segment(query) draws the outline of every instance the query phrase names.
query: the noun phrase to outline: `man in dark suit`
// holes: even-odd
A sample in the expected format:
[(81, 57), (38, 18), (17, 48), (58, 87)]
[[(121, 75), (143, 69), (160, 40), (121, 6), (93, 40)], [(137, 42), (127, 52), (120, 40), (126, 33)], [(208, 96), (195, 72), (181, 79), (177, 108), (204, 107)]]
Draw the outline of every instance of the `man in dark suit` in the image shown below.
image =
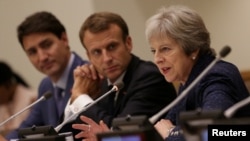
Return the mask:
[[(123, 83), (124, 86), (118, 93), (109, 95), (92, 107), (80, 114), (87, 116), (97, 122), (103, 120), (110, 128), (112, 120), (116, 117), (124, 117), (128, 115), (143, 115), (152, 116), (171, 102), (176, 96), (176, 92), (173, 85), (165, 81), (164, 77), (160, 73), (156, 66), (151, 62), (142, 60), (131, 53), (133, 45), (126, 22), (118, 15), (114, 13), (104, 12), (98, 12), (100, 13), (95, 13), (89, 16), (83, 24), (80, 30), (80, 40), (85, 48), (91, 64), (89, 64), (77, 67), (74, 73), (74, 78), (75, 82), (72, 89), (72, 95), (70, 101), (65, 110), (65, 120), (84, 106), (94, 101), (89, 95), (96, 92), (95, 96), (101, 91), (102, 94), (108, 91), (108, 86), (117, 83)], [(82, 124), (77, 124), (74, 128), (84, 131), (88, 131), (89, 127)], [(75, 139), (88, 138), (89, 132), (80, 132)], [(72, 129), (66, 129), (72, 127), (67, 125), (60, 131), (64, 132)], [(101, 90), (99, 91), (95, 88), (100, 88)], [(95, 87), (100, 85), (102, 87)], [(93, 129), (95, 127), (90, 125)]]
[[(34, 125), (39, 126), (48, 125), (57, 126), (59, 123), (61, 115), (62, 116), (67, 102), (70, 97), (71, 90), (73, 83), (73, 71), (77, 66), (82, 65), (88, 63), (87, 61), (83, 60), (75, 53), (70, 50), (67, 34), (65, 28), (57, 18), (52, 14), (48, 12), (43, 11), (32, 14), (28, 17), (19, 25), (17, 30), (18, 34), (18, 39), (20, 43), (28, 57), (30, 61), (34, 66), (37, 70), (46, 75), (46, 76), (40, 83), (38, 92), (40, 98), (46, 91), (51, 91), (53, 94), (52, 98), (41, 102), (36, 105), (33, 108), (30, 114), (25, 121), (21, 123), (20, 128), (32, 127)], [(8, 141), (10, 139), (17, 138), (17, 131), (12, 131), (7, 137)], [(58, 96), (56, 94), (56, 88), (61, 89), (61, 90)]]

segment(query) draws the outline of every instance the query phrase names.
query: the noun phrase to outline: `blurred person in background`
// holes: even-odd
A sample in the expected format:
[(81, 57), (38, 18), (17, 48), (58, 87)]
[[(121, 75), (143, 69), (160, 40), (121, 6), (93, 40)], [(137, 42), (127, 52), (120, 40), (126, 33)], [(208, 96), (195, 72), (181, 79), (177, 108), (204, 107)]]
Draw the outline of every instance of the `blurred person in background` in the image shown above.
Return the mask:
[[(37, 94), (35, 90), (31, 88), (28, 84), (19, 74), (12, 70), (12, 68), (6, 62), (0, 61), (0, 114), (0, 122), (4, 121), (27, 106), (36, 100), (37, 96)], [(0, 128), (1, 135), (5, 136), (8, 132), (18, 127), (21, 122), (27, 117), (30, 111), (31, 110), (27, 110), (27, 111), (12, 119), (7, 122), (2, 126)]]

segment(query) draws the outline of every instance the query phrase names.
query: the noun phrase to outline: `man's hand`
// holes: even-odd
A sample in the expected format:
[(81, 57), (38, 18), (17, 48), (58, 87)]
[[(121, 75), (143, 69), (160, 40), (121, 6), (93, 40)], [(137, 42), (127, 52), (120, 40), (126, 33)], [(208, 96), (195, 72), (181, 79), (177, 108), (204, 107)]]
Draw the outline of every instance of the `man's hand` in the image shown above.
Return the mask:
[(71, 103), (80, 95), (83, 94), (87, 94), (94, 99), (100, 94), (100, 83), (103, 78), (103, 76), (99, 75), (93, 65), (88, 64), (84, 64), (86, 65), (78, 66), (74, 71), (74, 83), (72, 88)]
[(82, 121), (87, 124), (74, 124), (71, 126), (75, 129), (81, 130), (81, 132), (76, 135), (75, 138), (79, 139), (80, 138), (84, 138), (84, 140), (91, 141), (97, 141), (97, 139), (96, 134), (99, 133), (107, 132), (111, 132), (111, 131), (106, 124), (102, 121), (100, 121), (98, 125), (96, 122), (89, 118), (85, 116), (80, 116), (81, 121)]

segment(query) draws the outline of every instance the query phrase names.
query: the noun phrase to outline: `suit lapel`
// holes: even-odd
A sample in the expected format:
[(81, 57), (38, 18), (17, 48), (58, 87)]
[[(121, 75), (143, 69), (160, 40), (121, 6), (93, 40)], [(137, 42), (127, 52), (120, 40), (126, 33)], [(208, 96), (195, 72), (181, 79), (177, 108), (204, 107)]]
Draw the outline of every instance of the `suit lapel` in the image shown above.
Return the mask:
[(128, 66), (126, 73), (123, 79), (124, 85), (124, 86), (119, 92), (118, 97), (116, 103), (114, 114), (114, 117), (115, 115), (116, 117), (120, 110), (121, 111), (124, 106), (124, 104), (127, 100), (129, 96), (128, 94), (127, 96), (127, 91), (131, 84), (131, 79), (133, 78), (134, 72), (134, 71), (138, 65), (140, 61), (139, 58), (133, 55), (132, 54), (132, 59), (129, 65)]

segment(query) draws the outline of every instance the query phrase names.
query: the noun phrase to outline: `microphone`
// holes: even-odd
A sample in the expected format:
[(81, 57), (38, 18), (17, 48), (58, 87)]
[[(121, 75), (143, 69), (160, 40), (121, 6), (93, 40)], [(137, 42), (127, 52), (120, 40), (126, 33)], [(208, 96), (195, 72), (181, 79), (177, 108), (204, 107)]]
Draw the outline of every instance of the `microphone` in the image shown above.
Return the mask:
[(250, 96), (248, 96), (248, 97), (240, 101), (229, 108), (224, 112), (224, 116), (227, 118), (231, 118), (237, 110), (246, 105), (249, 103), (250, 103)]
[(94, 105), (104, 98), (110, 94), (110, 93), (119, 91), (124, 85), (122, 82), (120, 83), (114, 84), (114, 86), (107, 92), (101, 96), (99, 97), (94, 101), (86, 106), (82, 109), (76, 113), (71, 115), (68, 119), (66, 119), (60, 124), (55, 128), (55, 131), (59, 132), (59, 131), (64, 125), (77, 118), (78, 115), (83, 112), (87, 110)]
[(45, 100), (49, 99), (52, 95), (53, 94), (49, 91), (48, 91), (46, 92), (45, 92), (43, 96), (42, 96), (37, 100), (20, 111), (10, 117), (4, 121), (0, 124), (0, 127), (4, 125), (6, 123), (22, 113), (28, 109), (32, 107), (38, 103)]
[(220, 59), (225, 57), (226, 56), (230, 53), (231, 49), (229, 46), (224, 46), (220, 52), (219, 56), (214, 59), (202, 72), (203, 73), (199, 74), (197, 78), (184, 90), (183, 91), (178, 97), (163, 109), (159, 112), (150, 118), (149, 121), (153, 124), (162, 116), (173, 107), (178, 104), (179, 101), (184, 98), (197, 83), (205, 76), (208, 72)]

